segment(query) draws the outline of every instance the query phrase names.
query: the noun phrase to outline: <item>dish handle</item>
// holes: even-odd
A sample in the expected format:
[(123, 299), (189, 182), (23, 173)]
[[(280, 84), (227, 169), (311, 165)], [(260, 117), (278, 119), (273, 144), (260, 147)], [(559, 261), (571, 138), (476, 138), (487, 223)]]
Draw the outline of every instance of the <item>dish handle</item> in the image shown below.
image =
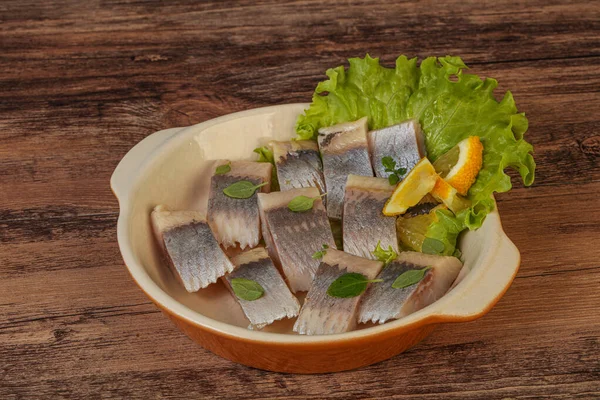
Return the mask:
[(129, 192), (132, 186), (136, 173), (151, 152), (184, 128), (170, 128), (153, 133), (149, 135), (129, 150), (116, 167), (110, 179), (110, 184), (114, 194), (121, 203), (129, 196)]
[(492, 254), (488, 254), (488, 263), (482, 263), (483, 269), (472, 270), (469, 274), (474, 276), (466, 276), (464, 280), (451, 290), (449, 298), (443, 309), (436, 316), (445, 322), (459, 321), (470, 321), (481, 317), (491, 310), (509, 288), (518, 271), (520, 263), (520, 254), (517, 248), (504, 232), (500, 231), (496, 240), (500, 244)]

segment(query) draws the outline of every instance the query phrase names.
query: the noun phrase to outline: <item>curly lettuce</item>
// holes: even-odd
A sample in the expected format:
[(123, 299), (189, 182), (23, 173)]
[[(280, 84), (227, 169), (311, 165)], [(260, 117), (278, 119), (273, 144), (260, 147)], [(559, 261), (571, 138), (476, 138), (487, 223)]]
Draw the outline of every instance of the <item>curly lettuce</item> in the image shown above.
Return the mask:
[(328, 80), (319, 83), (312, 98), (312, 105), (297, 119), (296, 130), (298, 139), (315, 139), (319, 128), (368, 116), (370, 130), (392, 125), (413, 118), (419, 121), (423, 130), (429, 160), (434, 161), (467, 136), (478, 135), (484, 147), (482, 169), (467, 195), (473, 206), (455, 215), (438, 211), (438, 221), (431, 225), (425, 236), (444, 244), (444, 250), (439, 254), (453, 254), (458, 233), (465, 229), (478, 229), (495, 205), (491, 194), (509, 191), (512, 187), (510, 178), (504, 171), (509, 168), (516, 169), (527, 187), (534, 182), (535, 165), (532, 145), (523, 139), (529, 125), (524, 113), (518, 113), (512, 94), (508, 91), (500, 102), (496, 100), (493, 93), (498, 81), (490, 78), (481, 79), (478, 75), (463, 73), (467, 68), (460, 57), (428, 57), (418, 67), (416, 58), (398, 57), (394, 69), (381, 66), (378, 59), (366, 54), (366, 58), (350, 58), (348, 70), (341, 66), (327, 70)]

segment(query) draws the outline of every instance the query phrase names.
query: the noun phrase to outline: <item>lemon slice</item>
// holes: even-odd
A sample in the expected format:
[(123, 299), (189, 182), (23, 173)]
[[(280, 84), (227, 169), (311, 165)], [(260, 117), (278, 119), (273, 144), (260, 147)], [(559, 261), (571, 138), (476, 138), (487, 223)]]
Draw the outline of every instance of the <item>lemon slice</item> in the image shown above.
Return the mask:
[(383, 214), (387, 216), (395, 216), (405, 213), (407, 209), (415, 205), (427, 194), (433, 189), (436, 183), (438, 176), (433, 166), (427, 158), (422, 158), (409, 173), (396, 187), (390, 198), (386, 203), (383, 209)]
[(413, 217), (407, 217), (403, 216), (398, 218), (396, 222), (396, 226), (399, 242), (402, 248), (415, 251), (422, 251), (422, 245), (426, 237), (425, 235), (430, 225), (437, 221), (436, 211), (440, 209), (447, 209), (445, 205), (441, 204), (434, 208), (427, 214), (418, 215)]
[(470, 201), (464, 198), (459, 195), (457, 190), (442, 178), (438, 177), (435, 185), (430, 194), (437, 200), (443, 203), (455, 214), (462, 210), (467, 208), (471, 205)]
[(483, 146), (478, 136), (470, 136), (459, 143), (446, 153), (438, 158), (433, 165), (435, 169), (445, 181), (458, 191), (459, 194), (466, 195), (469, 189), (474, 182), (482, 166), (482, 158)]

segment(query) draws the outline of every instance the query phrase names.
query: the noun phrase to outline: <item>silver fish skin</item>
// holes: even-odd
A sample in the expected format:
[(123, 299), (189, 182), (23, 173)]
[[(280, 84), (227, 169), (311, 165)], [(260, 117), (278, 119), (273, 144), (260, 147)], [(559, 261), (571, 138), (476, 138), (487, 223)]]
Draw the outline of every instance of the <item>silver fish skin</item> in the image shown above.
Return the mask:
[(338, 220), (342, 218), (344, 194), (347, 176), (351, 174), (365, 176), (374, 176), (369, 154), (367, 136), (367, 118), (365, 117), (354, 122), (344, 123), (329, 127), (319, 129), (318, 140), (320, 151), (322, 156), (327, 196), (327, 211), (329, 218)]
[(374, 170), (377, 177), (387, 178), (392, 173), (386, 171), (382, 163), (382, 158), (388, 156), (393, 158), (396, 162), (396, 168), (406, 168), (407, 173), (424, 157), (427, 155), (424, 141), (424, 137), (419, 123), (415, 120), (409, 120), (399, 124), (376, 130), (370, 131), (368, 134), (369, 147)]
[(205, 214), (197, 211), (169, 211), (165, 206), (158, 206), (151, 212), (151, 219), (154, 232), (168, 261), (179, 277), (188, 292), (194, 292), (206, 287), (228, 272), (233, 271), (234, 267), (224, 253), (214, 236), (206, 220)]
[(398, 243), (395, 224), (396, 218), (383, 215), (382, 209), (394, 190), (394, 186), (389, 185), (388, 179), (380, 178), (349, 175), (345, 190), (343, 217), (343, 237), (344, 251), (365, 258), (376, 259), (373, 253), (378, 243), (387, 251), (390, 245), (394, 251), (398, 254)]
[[(296, 317), (300, 309), (300, 305), (297, 299), (290, 291), (284, 280), (270, 258), (264, 246), (246, 251), (232, 258), (232, 262), (236, 267), (234, 271), (222, 278), (224, 282), (238, 302), (251, 324), (248, 329), (261, 329), (277, 320)], [(231, 286), (231, 279), (242, 278), (253, 280), (262, 286), (264, 293), (259, 299), (251, 301), (241, 299), (236, 296)]]
[(409, 218), (430, 213), (434, 208), (441, 204), (430, 194), (426, 194), (415, 206), (408, 208), (406, 212), (401, 216), (404, 218)]
[(311, 140), (303, 141), (289, 141), (285, 142), (275, 141), (270, 142), (274, 157), (277, 174), (281, 191), (289, 190), (294, 188), (317, 187), (321, 193), (325, 193), (325, 183), (323, 175), (323, 167), (317, 143)]
[(298, 196), (306, 196), (311, 198), (320, 197), (318, 188), (310, 188), (294, 189), (281, 192), (275, 192), (267, 194), (259, 193), (258, 198), (264, 230), (265, 243), (272, 259), (280, 266), (287, 280), (292, 292), (307, 291), (320, 262), (312, 257), (315, 252), (321, 250), (324, 243), (331, 248), (335, 248), (335, 242), (322, 200), (318, 198), (314, 201), (312, 209), (304, 212), (293, 212), (288, 207), (289, 201)]
[(269, 192), (270, 188), (272, 164), (268, 163), (241, 161), (219, 161), (216, 166), (230, 163), (231, 170), (223, 175), (212, 175), (208, 205), (208, 222), (216, 238), (225, 249), (239, 245), (241, 249), (250, 248), (257, 246), (261, 237), (260, 220), (257, 199), (257, 193), (246, 199), (229, 198), (222, 191), (233, 183), (244, 180), (249, 181), (257, 185), (267, 182), (267, 184), (256, 191)]
[[(398, 319), (411, 314), (433, 303), (442, 297), (449, 289), (462, 267), (462, 263), (456, 257), (431, 255), (417, 252), (402, 252), (395, 260), (383, 268), (377, 279), (383, 279), (383, 281), (369, 287), (365, 293), (360, 305), (359, 318), (360, 323), (372, 322), (382, 324), (389, 320)], [(403, 273), (409, 270), (421, 269), (431, 267), (420, 282), (405, 288), (397, 289), (392, 288), (393, 282)]]
[(320, 335), (341, 333), (353, 330), (357, 324), (357, 316), (360, 299), (363, 294), (352, 298), (336, 298), (328, 295), (327, 291), (332, 282), (346, 273), (361, 273), (369, 280), (373, 279), (381, 270), (384, 263), (355, 256), (341, 251), (330, 249), (326, 253), (322, 260), (293, 329), (296, 333), (308, 335)]

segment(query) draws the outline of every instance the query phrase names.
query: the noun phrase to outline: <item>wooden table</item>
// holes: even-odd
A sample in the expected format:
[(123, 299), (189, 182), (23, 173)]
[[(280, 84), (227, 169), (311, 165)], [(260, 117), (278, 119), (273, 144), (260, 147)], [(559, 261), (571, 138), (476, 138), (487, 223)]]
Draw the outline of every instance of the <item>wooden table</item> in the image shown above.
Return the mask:
[[(243, 1), (57, 1), (4, 0), (0, 6), (0, 398), (298, 398), (379, 398), (390, 396), (403, 399), (600, 398), (600, 8), (597, 2), (532, 1), (527, 7), (514, 2), (389, 2)], [(298, 376), (266, 372), (240, 366), (209, 353), (180, 333), (137, 288), (125, 269), (116, 242), (117, 203), (110, 190), (109, 177), (121, 157), (146, 135), (164, 128), (194, 124), (226, 113), (273, 104), (307, 101), (326, 68), (343, 64), (346, 58), (368, 52), (390, 65), (396, 56), (461, 55), (474, 73), (499, 79), (498, 95), (509, 89), (531, 122), (527, 140), (534, 144), (538, 166), (535, 185), (528, 189), (515, 179), (513, 192), (497, 196), (506, 231), (522, 251), (522, 267), (510, 290), (489, 314), (474, 322), (443, 326), (417, 347), (393, 359), (357, 371), (311, 376)]]

